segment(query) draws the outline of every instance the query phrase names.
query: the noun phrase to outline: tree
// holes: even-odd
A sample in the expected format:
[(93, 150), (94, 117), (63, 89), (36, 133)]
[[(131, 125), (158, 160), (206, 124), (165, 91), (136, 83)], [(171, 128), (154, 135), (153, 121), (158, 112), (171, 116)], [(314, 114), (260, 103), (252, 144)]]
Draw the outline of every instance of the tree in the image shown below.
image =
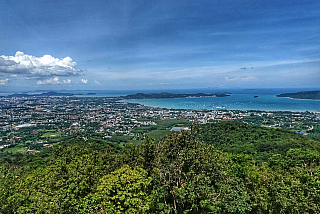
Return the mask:
[(87, 212), (112, 213), (148, 213), (148, 210), (150, 210), (153, 198), (152, 193), (149, 191), (152, 178), (147, 176), (147, 172), (141, 168), (137, 167), (132, 169), (129, 165), (123, 165), (121, 168), (109, 174), (102, 177), (97, 188), (97, 193), (93, 195), (88, 195), (83, 201), (79, 207), (79, 210), (84, 213)]

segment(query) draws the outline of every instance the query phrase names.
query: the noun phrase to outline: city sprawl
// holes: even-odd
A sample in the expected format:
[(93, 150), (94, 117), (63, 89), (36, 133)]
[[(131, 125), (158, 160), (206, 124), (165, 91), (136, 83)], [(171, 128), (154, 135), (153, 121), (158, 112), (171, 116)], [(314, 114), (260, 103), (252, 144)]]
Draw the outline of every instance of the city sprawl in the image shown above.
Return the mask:
[(39, 151), (46, 147), (52, 147), (55, 143), (76, 137), (86, 138), (102, 138), (109, 141), (115, 142), (122, 146), (128, 143), (132, 143), (138, 145), (147, 135), (157, 140), (169, 133), (172, 130), (180, 130), (173, 127), (181, 127), (188, 128), (194, 123), (202, 124), (214, 122), (221, 120), (231, 120), (258, 126), (287, 129), (314, 138), (318, 138), (320, 116), (320, 112), (258, 111), (220, 110), (190, 110), (157, 108), (144, 106), (140, 104), (121, 102), (118, 98), (102, 97), (71, 97), (60, 96), (56, 97), (22, 97), (0, 98), (0, 145), (1, 153), (31, 153)]

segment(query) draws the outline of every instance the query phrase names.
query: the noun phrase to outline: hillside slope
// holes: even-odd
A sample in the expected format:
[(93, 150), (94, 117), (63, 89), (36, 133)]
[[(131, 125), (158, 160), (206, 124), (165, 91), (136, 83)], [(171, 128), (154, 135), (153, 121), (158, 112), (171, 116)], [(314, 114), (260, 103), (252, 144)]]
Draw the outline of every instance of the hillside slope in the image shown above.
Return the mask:
[[(127, 145), (124, 149), (106, 141), (74, 139), (62, 143), (43, 154), (31, 154), (24, 157), (18, 165), (3, 163), (0, 167), (0, 213), (182, 213), (318, 213), (320, 209), (320, 153), (318, 149), (319, 143), (291, 133), (270, 129), (262, 129), (238, 124), (219, 123), (194, 128), (190, 131), (170, 134), (164, 139), (156, 143), (147, 138), (140, 146)], [(268, 141), (272, 149), (267, 150), (269, 158), (264, 164), (257, 164), (252, 160), (266, 158), (260, 150)], [(229, 150), (231, 152), (224, 152), (219, 149)], [(250, 151), (254, 156), (247, 155)], [(241, 148), (248, 149), (241, 152)]]

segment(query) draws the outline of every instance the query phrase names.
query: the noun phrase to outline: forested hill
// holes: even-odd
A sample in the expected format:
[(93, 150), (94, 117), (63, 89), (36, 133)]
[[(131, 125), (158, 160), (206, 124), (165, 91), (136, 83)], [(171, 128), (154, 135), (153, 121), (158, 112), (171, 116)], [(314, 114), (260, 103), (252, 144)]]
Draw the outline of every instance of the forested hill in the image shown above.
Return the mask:
[(286, 93), (278, 95), (276, 96), (279, 97), (286, 97), (296, 99), (305, 99), (320, 100), (320, 91), (301, 91), (303, 92), (291, 93)]
[(73, 96), (76, 94), (70, 93), (63, 93), (52, 91), (48, 91), (50, 92), (46, 92), (38, 94), (33, 94), (17, 93), (10, 95), (6, 96), (9, 97), (43, 97), (60, 96)]
[(178, 94), (163, 92), (161, 93), (151, 93), (147, 94), (143, 93), (139, 93), (131, 95), (121, 96), (120, 99), (128, 100), (129, 99), (160, 99), (177, 98), (181, 98), (200, 97), (223, 97), (230, 96), (230, 93), (205, 93), (187, 94)]
[(297, 134), (274, 129), (266, 129), (231, 123), (218, 123), (201, 126), (194, 126), (191, 131), (173, 133), (156, 143), (147, 138), (140, 146), (129, 145), (123, 148), (111, 143), (99, 140), (72, 139), (44, 152), (26, 155), (21, 159), (14, 162), (9, 158), (3, 161), (0, 167), (0, 213), (180, 213), (320, 213), (320, 161), (319, 142), (307, 139)]
[(280, 129), (256, 127), (248, 125), (231, 122), (222, 122), (220, 123), (213, 123), (199, 126), (199, 132), (197, 133), (197, 137), (204, 142), (214, 145), (217, 149), (234, 154), (248, 154), (258, 162), (267, 161), (272, 155), (277, 154), (285, 155), (289, 149), (295, 149), (300, 148), (320, 151), (320, 143), (317, 141), (311, 140), (299, 134), (289, 131)]

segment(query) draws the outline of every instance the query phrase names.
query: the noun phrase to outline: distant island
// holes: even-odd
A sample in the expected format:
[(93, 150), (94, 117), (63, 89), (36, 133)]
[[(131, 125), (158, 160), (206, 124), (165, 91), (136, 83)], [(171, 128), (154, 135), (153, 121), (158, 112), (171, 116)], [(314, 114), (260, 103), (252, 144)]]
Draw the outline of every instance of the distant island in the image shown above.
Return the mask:
[(126, 99), (124, 100), (135, 99), (159, 99), (178, 98), (185, 98), (204, 97), (225, 97), (230, 96), (230, 93), (205, 93), (187, 94), (176, 94), (164, 92), (160, 93), (148, 93), (150, 94), (139, 93), (132, 95), (120, 96), (120, 99)]
[[(80, 96), (85, 94), (79, 93), (76, 94), (72, 93), (64, 93), (52, 91), (48, 91), (50, 92), (45, 92), (38, 94), (19, 93), (12, 94), (10, 95), (5, 96), (7, 97), (44, 97), (61, 96), (73, 96), (77, 95)], [(84, 95), (96, 95), (96, 93), (95, 93), (90, 92)], [(5, 97), (4, 96), (0, 96), (3, 97)]]
[(316, 100), (320, 100), (320, 91), (301, 91), (303, 92), (291, 93), (286, 93), (277, 95), (277, 97), (284, 97), (296, 99), (303, 99)]
[(17, 93), (10, 95), (6, 96), (9, 97), (42, 97), (59, 96), (73, 96), (76, 94), (68, 93), (62, 93), (51, 91), (47, 92), (46, 92), (39, 94), (31, 94), (21, 93)]

